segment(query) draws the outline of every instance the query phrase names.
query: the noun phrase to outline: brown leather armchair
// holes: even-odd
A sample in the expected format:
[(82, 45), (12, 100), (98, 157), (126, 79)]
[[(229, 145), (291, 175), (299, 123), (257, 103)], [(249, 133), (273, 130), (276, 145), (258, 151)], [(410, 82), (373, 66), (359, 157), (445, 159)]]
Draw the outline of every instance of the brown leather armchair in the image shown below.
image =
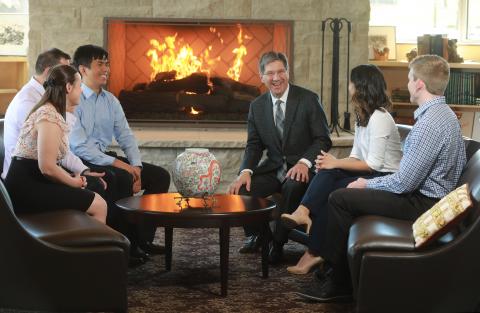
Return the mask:
[[(104, 311), (127, 312), (127, 269), (129, 242), (123, 235), (93, 219), (83, 212), (67, 210), (34, 214), (16, 215), (4, 184), (0, 182), (0, 308), (40, 311)], [(0, 120), (0, 160), (3, 165), (3, 120)]]
[(348, 247), (348, 255), (358, 312), (478, 312), (480, 301), (480, 291), (478, 287), (480, 280), (480, 159), (479, 142), (466, 140), (469, 161), (461, 177), (459, 184), (469, 183), (474, 206), (465, 222), (458, 228), (439, 239), (437, 243), (421, 250), (415, 249), (412, 232), (412, 222), (376, 216), (367, 216), (356, 220), (350, 231)]

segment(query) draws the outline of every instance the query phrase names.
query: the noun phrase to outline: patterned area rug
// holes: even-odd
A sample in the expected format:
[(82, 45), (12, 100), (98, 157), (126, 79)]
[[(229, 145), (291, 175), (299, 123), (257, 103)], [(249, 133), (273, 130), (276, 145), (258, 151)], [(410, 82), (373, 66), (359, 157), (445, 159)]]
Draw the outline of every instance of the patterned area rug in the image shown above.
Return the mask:
[[(219, 234), (217, 229), (174, 229), (172, 270), (166, 273), (163, 255), (154, 256), (145, 264), (128, 271), (128, 301), (130, 313), (171, 312), (213, 313), (220, 312), (291, 312), (354, 313), (354, 304), (322, 304), (309, 302), (298, 297), (293, 293), (313, 282), (313, 274), (300, 276), (289, 274), (286, 270), (287, 266), (295, 264), (305, 249), (301, 244), (290, 242), (285, 247), (285, 262), (281, 265), (269, 268), (269, 278), (265, 279), (261, 278), (261, 254), (239, 254), (237, 251), (243, 243), (243, 228), (232, 228), (230, 238), (229, 271), (229, 280), (228, 297), (220, 297), (220, 277)], [(156, 243), (164, 244), (163, 231), (161, 227), (157, 232)], [(0, 309), (0, 313), (31, 313), (31, 311)]]
[[(169, 273), (165, 271), (163, 255), (153, 257), (145, 265), (129, 270), (129, 312), (139, 313), (144, 312), (315, 312), (348, 313), (354, 311), (354, 304), (323, 304), (308, 302), (293, 294), (313, 281), (312, 274), (301, 276), (291, 275), (286, 270), (287, 266), (295, 264), (304, 251), (304, 247), (296, 243), (290, 243), (285, 246), (285, 262), (278, 266), (270, 267), (269, 278), (265, 279), (261, 278), (261, 254), (239, 254), (237, 251), (243, 243), (243, 230), (239, 228), (231, 228), (229, 264), (229, 281), (228, 296), (224, 298), (220, 296), (220, 276), (219, 235), (217, 229), (174, 229), (172, 269)], [(157, 231), (157, 243), (163, 243), (163, 228)]]

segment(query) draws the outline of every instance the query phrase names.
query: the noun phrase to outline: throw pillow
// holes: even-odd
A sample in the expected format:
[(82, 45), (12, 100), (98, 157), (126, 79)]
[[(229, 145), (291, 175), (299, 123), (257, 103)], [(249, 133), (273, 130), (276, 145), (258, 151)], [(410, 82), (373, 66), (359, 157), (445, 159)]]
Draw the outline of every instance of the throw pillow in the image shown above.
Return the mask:
[(431, 208), (420, 216), (414, 223), (412, 227), (416, 248), (423, 247), (436, 239), (450, 230), (461, 221), (468, 209), (472, 204), (469, 194), (468, 185), (464, 184), (448, 194), (444, 197)]

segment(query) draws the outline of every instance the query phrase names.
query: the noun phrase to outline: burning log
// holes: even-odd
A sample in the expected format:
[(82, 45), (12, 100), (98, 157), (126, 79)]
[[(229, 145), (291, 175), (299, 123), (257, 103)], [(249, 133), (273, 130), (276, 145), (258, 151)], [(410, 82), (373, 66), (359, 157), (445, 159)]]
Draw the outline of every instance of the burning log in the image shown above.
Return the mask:
[(259, 96), (260, 95), (260, 91), (258, 87), (238, 82), (232, 79), (224, 77), (212, 77), (211, 80), (214, 86), (220, 86), (232, 91), (233, 92), (237, 91), (242, 93), (245, 94), (249, 94), (253, 96), (254, 98)]
[(175, 80), (169, 81), (154, 81), (150, 83), (147, 87), (147, 91), (168, 92), (180, 91), (184, 91), (193, 92), (199, 94), (204, 94), (209, 91), (208, 80), (206, 75), (202, 73), (195, 73), (191, 75), (182, 79)]
[(234, 91), (232, 97), (232, 99), (246, 101), (246, 102), (250, 102), (254, 100), (257, 96), (251, 95), (253, 94), (246, 93), (239, 91)]
[(226, 111), (227, 103), (227, 97), (223, 95), (214, 95), (196, 94), (178, 93), (178, 105), (181, 107), (192, 107), (196, 109), (200, 109), (201, 111), (214, 112), (222, 112)]
[(166, 92), (144, 91), (130, 91), (122, 90), (120, 93), (118, 98), (124, 110), (126, 115), (140, 111), (151, 112), (176, 112), (180, 110), (177, 104), (177, 92)]
[(148, 84), (146, 83), (137, 83), (137, 85), (136, 83), (132, 89), (132, 91), (142, 91), (146, 89)]
[(155, 75), (154, 81), (165, 81), (174, 80), (176, 76), (177, 72), (173, 70), (173, 71), (164, 72), (160, 72)]

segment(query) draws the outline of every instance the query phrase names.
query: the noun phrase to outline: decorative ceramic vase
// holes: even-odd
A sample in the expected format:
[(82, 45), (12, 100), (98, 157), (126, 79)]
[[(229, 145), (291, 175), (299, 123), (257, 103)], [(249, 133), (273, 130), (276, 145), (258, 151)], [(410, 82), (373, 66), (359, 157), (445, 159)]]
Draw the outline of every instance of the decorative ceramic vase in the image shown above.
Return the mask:
[(221, 170), (220, 165), (213, 154), (207, 149), (193, 148), (187, 149), (176, 158), (173, 173), (173, 180), (178, 192), (184, 197), (202, 197), (208, 195), (212, 195), (216, 189), (220, 181), (221, 175)]

